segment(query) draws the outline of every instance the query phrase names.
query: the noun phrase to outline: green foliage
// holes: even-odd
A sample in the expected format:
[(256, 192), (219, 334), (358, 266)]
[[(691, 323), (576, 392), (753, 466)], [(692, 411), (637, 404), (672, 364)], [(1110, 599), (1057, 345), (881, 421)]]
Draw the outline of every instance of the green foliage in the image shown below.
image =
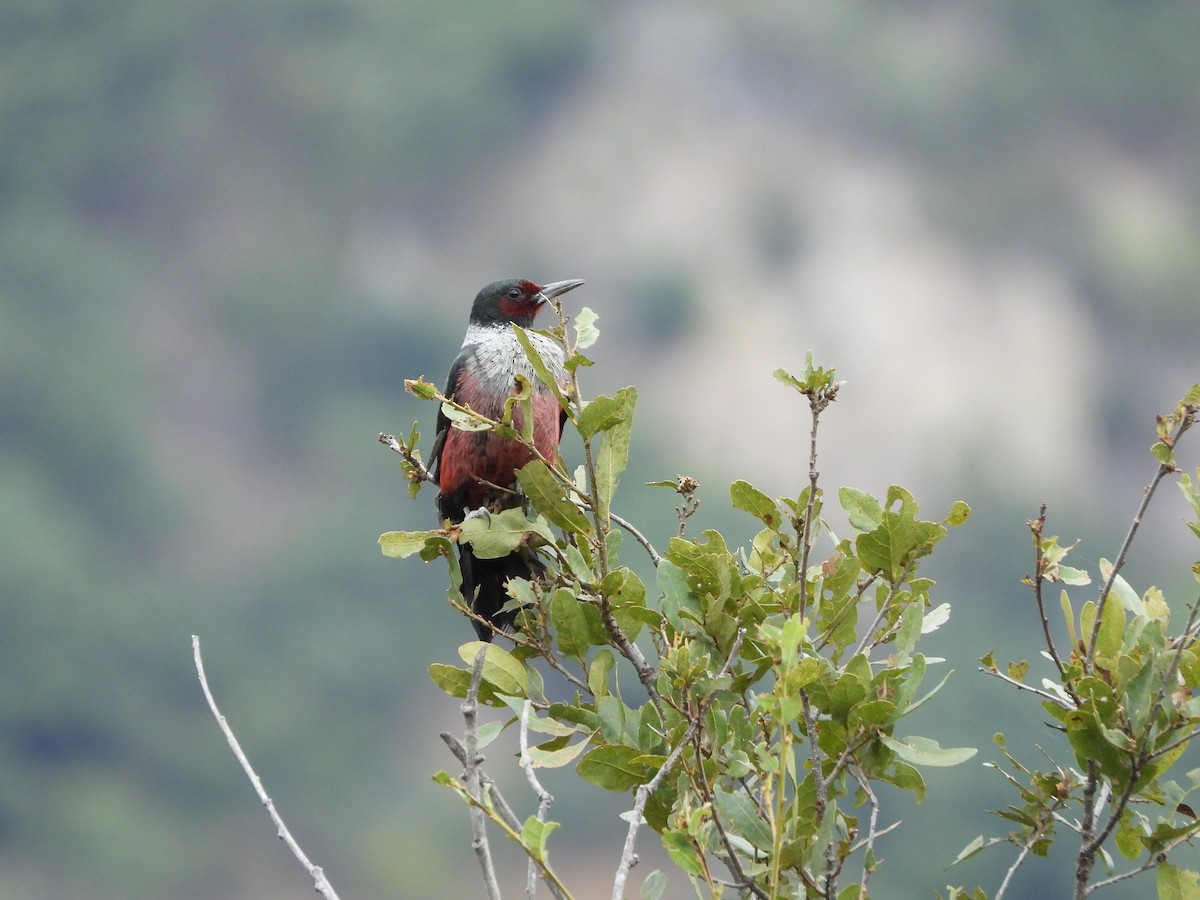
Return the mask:
[[(1007, 842), (1021, 848), (1014, 869), (1029, 852), (1044, 856), (1061, 825), (1075, 831), (1079, 842), (1075, 896), (1080, 900), (1107, 882), (1092, 880), (1096, 857), (1105, 857), (1110, 883), (1155, 867), (1159, 900), (1200, 897), (1200, 874), (1165, 862), (1169, 853), (1200, 832), (1200, 821), (1185, 799), (1200, 786), (1200, 769), (1177, 775), (1172, 769), (1200, 731), (1200, 674), (1196, 644), (1200, 631), (1200, 598), (1190, 603), (1184, 625), (1172, 630), (1170, 610), (1160, 589), (1152, 586), (1139, 595), (1119, 572), (1154, 491), (1162, 480), (1179, 472), (1174, 456), (1178, 439), (1194, 424), (1200, 399), (1199, 385), (1190, 389), (1173, 413), (1158, 417), (1158, 439), (1150, 451), (1159, 466), (1115, 562), (1098, 561), (1102, 582), (1098, 598), (1084, 601), (1077, 612), (1065, 588), (1059, 601), (1069, 642), (1065, 654), (1050, 632), (1043, 592), (1045, 584), (1088, 585), (1088, 573), (1062, 564), (1070, 549), (1044, 533), (1045, 509), (1031, 522), (1036, 568), (1025, 580), (1032, 589), (1044, 625), (1047, 654), (1057, 671), (1037, 688), (1024, 683), (1029, 664), (1009, 664), (1003, 676), (992, 653), (982, 657), (982, 669), (1041, 697), (1043, 708), (1066, 744), (1042, 748), (1051, 768), (1028, 768), (1007, 751), (1002, 734), (996, 737), (1007, 766), (991, 764), (1018, 794), (1019, 802), (996, 814), (1018, 825), (1009, 835), (989, 841), (976, 837), (958, 857), (963, 860), (984, 847)], [(1188, 527), (1200, 537), (1200, 508), (1191, 479), (1184, 473), (1178, 481), (1196, 519)], [(1110, 841), (1120, 855), (1138, 865), (1117, 876), (1106, 845)]]
[[(821, 518), (825, 495), (815, 476), (815, 442), (808, 483), (796, 497), (773, 498), (740, 479), (730, 486), (730, 503), (761, 526), (748, 547), (731, 547), (718, 531), (670, 536), (663, 553), (649, 553), (658, 568), (652, 592), (636, 572), (618, 562), (611, 509), (628, 457), (637, 393), (632, 387), (583, 402), (577, 372), (591, 363), (579, 352), (597, 338), (596, 315), (584, 309), (572, 343), (564, 319), (551, 332), (572, 362), (570, 384), (554, 385), (525, 334), (517, 332), (538, 376), (555, 390), (583, 442), (584, 464), (572, 475), (556, 460), (534, 460), (517, 474), (525, 507), (474, 517), (446, 530), (389, 533), (380, 539), (385, 555), (451, 558), (450, 544), (469, 540), (478, 555), (502, 555), (522, 545), (541, 548), (548, 570), (539, 581), (509, 583), (513, 607), (522, 610), (512, 653), (487, 646), (477, 700), (513, 710), (513, 721), (551, 736), (531, 756), (534, 768), (575, 764), (578, 777), (601, 789), (635, 794), (631, 831), (644, 820), (659, 835), (670, 858), (701, 891), (719, 895), (718, 877), (763, 896), (861, 896), (879, 862), (875, 843), (883, 831), (881, 805), (872, 785), (889, 784), (922, 799), (926, 788), (919, 768), (957, 765), (975, 754), (971, 748), (947, 748), (906, 728), (903, 720), (946, 682), (920, 693), (930, 662), (919, 649), (921, 638), (946, 622), (949, 606), (931, 606), (932, 581), (917, 574), (922, 562), (970, 510), (959, 502), (940, 521), (924, 520), (913, 496), (893, 486), (882, 500), (846, 487), (836, 494), (855, 534), (838, 541)], [(780, 371), (776, 377), (807, 399), (815, 425), (840, 388), (833, 371), (813, 366), (811, 356), (801, 377)], [(454, 404), (424, 383), (409, 383), (413, 394), (442, 404), (455, 428), (502, 427)], [(516, 838), (537, 865), (548, 865), (549, 826), (530, 819)], [(473, 670), (434, 664), (429, 676), (454, 697), (467, 697)], [(573, 694), (553, 701), (532, 662), (541, 659), (563, 677)], [(459, 780), (437, 777), (508, 830), (487, 800), (471, 798)], [(660, 896), (666, 878), (655, 872), (643, 884), (643, 896)], [(858, 866), (853, 885), (838, 893), (847, 865)], [(475, 641), (459, 649), (470, 665), (482, 646)], [(695, 490), (682, 479), (668, 483), (682, 493)]]

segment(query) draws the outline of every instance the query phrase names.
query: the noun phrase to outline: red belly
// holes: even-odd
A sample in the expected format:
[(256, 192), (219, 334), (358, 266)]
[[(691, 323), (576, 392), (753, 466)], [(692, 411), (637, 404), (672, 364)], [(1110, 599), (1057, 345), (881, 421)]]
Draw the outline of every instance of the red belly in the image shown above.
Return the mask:
[[(442, 452), (439, 475), (439, 486), (444, 496), (454, 496), (466, 486), (465, 503), (471, 509), (484, 504), (494, 490), (489, 485), (507, 488), (514, 486), (516, 470), (536, 458), (531, 450), (516, 441), (500, 437), (489, 431), (469, 432), (450, 427)], [(533, 398), (534, 424), (534, 442), (542, 456), (553, 460), (560, 437), (560, 409), (556, 400), (550, 392), (537, 392)], [(503, 408), (489, 410), (463, 396), (461, 400), (486, 415), (498, 418)], [(514, 428), (523, 426), (520, 407), (514, 409)]]

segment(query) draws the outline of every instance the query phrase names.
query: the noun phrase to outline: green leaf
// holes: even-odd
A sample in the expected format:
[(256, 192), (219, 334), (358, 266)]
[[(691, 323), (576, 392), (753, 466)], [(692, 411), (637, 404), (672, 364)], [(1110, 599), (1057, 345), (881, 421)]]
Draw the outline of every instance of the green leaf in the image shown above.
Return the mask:
[(773, 845), (772, 834), (757, 805), (747, 792), (742, 790), (731, 792), (719, 790), (714, 792), (714, 799), (721, 819), (726, 829), (739, 835), (759, 850), (770, 851)]
[(620, 745), (608, 744), (592, 748), (579, 762), (577, 769), (579, 776), (601, 788), (623, 792), (643, 783), (649, 779), (649, 773), (645, 764), (634, 762), (637, 758), (643, 755), (640, 749)]
[(699, 620), (701, 615), (699, 604), (689, 589), (687, 573), (672, 561), (665, 559), (657, 566), (656, 577), (656, 586), (662, 595), (660, 606), (662, 613), (675, 631), (683, 631), (685, 627), (681, 613), (685, 613), (690, 619)]
[(459, 657), (470, 666), (474, 665), (475, 659), (481, 648), (486, 648), (482, 674), (483, 679), (497, 688), (501, 693), (522, 696), (526, 696), (528, 691), (528, 677), (524, 665), (508, 652), (494, 644), (472, 641), (458, 647)]
[(918, 803), (923, 802), (925, 795), (925, 784), (922, 776), (918, 770), (904, 762), (896, 760), (888, 771), (876, 776), (882, 781), (890, 784), (902, 790), (910, 791)]
[(664, 742), (663, 731), (663, 725), (656, 707), (651, 702), (642, 706), (639, 718), (636, 741), (638, 746), (643, 750), (654, 751), (660, 748)]
[(974, 748), (942, 748), (935, 740), (917, 736), (911, 736), (902, 740), (882, 735), (879, 739), (902, 759), (915, 765), (942, 767), (957, 765), (973, 757), (978, 751)]
[(598, 651), (588, 671), (587, 679), (589, 687), (597, 699), (608, 694), (609, 675), (615, 667), (615, 658), (611, 650), (606, 647)]
[(460, 525), (459, 540), (470, 544), (476, 557), (483, 559), (495, 559), (507, 556), (530, 541), (535, 535), (544, 543), (554, 543), (554, 537), (545, 519), (529, 520), (520, 508), (511, 508), (498, 513), (467, 518)]
[(1069, 566), (1064, 565), (1060, 565), (1054, 568), (1055, 578), (1053, 579), (1064, 583), (1074, 585), (1086, 585), (1090, 583), (1090, 575), (1084, 570)]
[(1132, 821), (1132, 817), (1125, 816), (1115, 835), (1115, 842), (1118, 850), (1125, 859), (1132, 860), (1137, 859), (1141, 854), (1144, 846), (1142, 830)]
[(883, 510), (878, 500), (867, 492), (848, 487), (838, 489), (838, 498), (843, 509), (848, 513), (850, 524), (857, 532), (868, 532), (882, 525)]
[(1102, 660), (1107, 662), (1106, 668), (1113, 668), (1123, 642), (1126, 623), (1125, 613), (1120, 603), (1113, 602), (1111, 595), (1102, 608), (1100, 626), (1096, 644), (1096, 655), (1098, 660)]
[(1174, 465), (1174, 450), (1169, 444), (1160, 441), (1153, 444), (1150, 451), (1157, 462), (1164, 466), (1170, 466)]
[(561, 407), (569, 412), (569, 404), (562, 392), (562, 387), (546, 365), (544, 361), (534, 346), (528, 332), (517, 325), (513, 325), (512, 329), (523, 349), (526, 357), (530, 363), (539, 382), (552, 390)]
[(615, 744), (624, 741), (626, 730), (626, 714), (628, 709), (617, 696), (607, 695), (596, 699), (596, 706), (600, 719), (603, 738), (610, 743)]
[(951, 610), (951, 605), (947, 603), (943, 603), (925, 612), (922, 620), (921, 631), (922, 634), (929, 634), (939, 629), (949, 618)]
[(618, 624), (630, 640), (636, 639), (646, 621), (657, 621), (660, 615), (655, 611), (650, 616), (642, 615), (649, 612), (646, 606), (646, 588), (638, 576), (627, 567), (620, 567), (610, 572), (601, 583), (601, 591), (608, 598), (611, 611)]
[[(539, 716), (532, 710), (527, 722), (528, 731), (532, 732), (552, 735), (556, 737), (568, 737), (573, 734), (578, 733), (578, 729), (572, 725), (565, 725), (552, 718)], [(501, 694), (499, 698), (513, 713), (516, 721), (520, 720), (524, 711), (525, 698), (518, 696)]]
[(430, 400), (436, 397), (438, 393), (437, 386), (424, 380), (422, 377), (418, 379), (406, 379), (404, 383), (405, 389), (419, 399), (426, 400)]
[(904, 502), (900, 511), (891, 510), (893, 493), (902, 490), (894, 487), (889, 492), (889, 508), (884, 509), (881, 524), (871, 531), (859, 535), (856, 541), (856, 547), (863, 568), (869, 572), (883, 574), (890, 584), (895, 584), (904, 572), (913, 553), (929, 544), (935, 543), (945, 532), (945, 527), (932, 523), (915, 520), (911, 506), (916, 507), (909, 496)]
[(641, 900), (661, 900), (665, 892), (668, 885), (668, 880), (666, 875), (660, 870), (656, 869), (649, 874), (644, 881), (641, 888), (640, 893)]
[(471, 672), (451, 665), (435, 663), (428, 666), (428, 674), (436, 686), (451, 696), (461, 698), (465, 697), (468, 691), (471, 679)]
[(739, 480), (732, 483), (730, 487), (731, 504), (735, 508), (749, 513), (757, 518), (770, 528), (777, 531), (781, 524), (781, 518), (778, 506), (775, 501), (746, 481)]
[(895, 648), (891, 665), (897, 667), (907, 664), (910, 657), (923, 630), (924, 606), (920, 601), (910, 603), (901, 611), (899, 626), (897, 630), (894, 644)]
[(503, 730), (512, 720), (504, 721), (497, 719), (478, 725), (477, 730), (477, 748), (481, 750), (490, 744)]
[(551, 833), (559, 827), (559, 823), (550, 821), (544, 822), (538, 819), (536, 815), (531, 815), (524, 823), (521, 835), (521, 843), (532, 858), (540, 862), (546, 862), (546, 844)]
[(624, 421), (633, 412), (628, 397), (621, 397), (619, 393), (617, 397), (601, 395), (588, 402), (579, 415), (578, 429), (582, 438), (587, 439), (598, 433), (609, 430)]
[(1066, 591), (1062, 590), (1060, 596), (1060, 606), (1063, 613), (1071, 647), (1074, 648), (1079, 644), (1079, 638), (1076, 633), (1074, 612), (1069, 597)]
[[(1136, 592), (1119, 573), (1113, 580), (1111, 593), (1119, 599), (1122, 607), (1134, 616), (1145, 616), (1146, 612), (1143, 602)], [(1108, 579), (1113, 571), (1112, 563), (1105, 559), (1101, 559), (1099, 565), (1100, 571), (1103, 578)]]
[(575, 326), (577, 334), (576, 348), (583, 350), (591, 346), (599, 339), (599, 332), (595, 325), (599, 315), (587, 307), (583, 307), (575, 317)]
[(960, 851), (951, 864), (952, 866), (962, 862), (972, 857), (982, 850), (985, 845), (985, 840), (981, 834), (971, 841)]
[(574, 744), (549, 749), (557, 740), (541, 745), (529, 748), (528, 752), (532, 765), (537, 768), (559, 768), (572, 762), (589, 744), (591, 739), (589, 737)]
[(598, 513), (603, 520), (608, 518), (611, 501), (615, 493), (621, 475), (627, 466), (632, 425), (633, 411), (636, 401), (636, 388), (626, 387), (617, 392), (617, 397), (628, 407), (628, 414), (618, 423), (604, 433), (600, 449), (596, 456), (595, 465), (596, 492), (598, 504)]
[(571, 534), (590, 534), (591, 524), (584, 512), (565, 496), (565, 489), (554, 477), (547, 465), (541, 459), (535, 459), (517, 471), (517, 477), (523, 492), (529, 499), (535, 510), (545, 516), (550, 523)]
[(699, 877), (704, 873), (704, 867), (700, 857), (687, 834), (675, 831), (664, 833), (662, 837), (664, 846), (673, 862), (686, 873), (692, 876)]
[(424, 549), (430, 538), (445, 538), (445, 533), (439, 530), (428, 531), (393, 531), (382, 534), (378, 540), (383, 555), (390, 558), (405, 558)]
[[(583, 603), (567, 588), (557, 588), (552, 596), (549, 605), (550, 623), (562, 653), (582, 661), (586, 660), (588, 650), (596, 641), (593, 626), (589, 624), (587, 612)], [(595, 617), (598, 622), (598, 612)]]
[[(445, 664), (434, 663), (428, 667), (428, 674), (437, 687), (451, 696), (464, 699), (468, 693), (472, 675), (471, 670), (459, 668)], [(478, 701), (486, 705), (498, 707), (503, 705), (503, 701), (498, 697), (494, 686), (484, 682), (479, 686)]]
[(1157, 865), (1156, 874), (1156, 885), (1159, 900), (1200, 900), (1200, 873), (1191, 870), (1179, 869), (1175, 865), (1167, 863)]
[(966, 522), (971, 513), (971, 507), (963, 501), (954, 501), (944, 523), (951, 526), (958, 526)]
[(491, 430), (493, 426), (488, 422), (481, 421), (480, 417), (474, 413), (465, 411), (446, 401), (441, 404), (441, 411), (451, 423), (454, 428), (464, 431), (474, 432)]

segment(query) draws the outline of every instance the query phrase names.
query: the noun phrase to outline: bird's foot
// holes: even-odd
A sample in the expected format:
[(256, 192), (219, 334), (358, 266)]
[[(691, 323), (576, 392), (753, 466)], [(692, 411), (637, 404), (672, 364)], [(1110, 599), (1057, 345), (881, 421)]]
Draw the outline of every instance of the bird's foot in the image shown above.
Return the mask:
[(463, 521), (478, 518), (484, 518), (490, 525), (491, 514), (491, 510), (486, 507), (479, 507), (479, 508), (472, 510), (466, 512)]

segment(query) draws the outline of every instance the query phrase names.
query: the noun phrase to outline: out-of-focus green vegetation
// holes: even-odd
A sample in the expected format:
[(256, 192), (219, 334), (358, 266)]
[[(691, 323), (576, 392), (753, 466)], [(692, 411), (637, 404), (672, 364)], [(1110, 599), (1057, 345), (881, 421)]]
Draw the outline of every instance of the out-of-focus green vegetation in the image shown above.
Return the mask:
[[(449, 896), (475, 889), (464, 820), (429, 785), (428, 774), (449, 764), (434, 732), (456, 721), (423, 672), (428, 662), (449, 659), (470, 630), (448, 612), (435, 573), (381, 561), (374, 540), (382, 530), (428, 526), (433, 511), (408, 504), (394, 461), (372, 441), (378, 430), (405, 430), (415, 411), (400, 394), (402, 377), (440, 377), (458, 341), (469, 298), (449, 294), (420, 266), (388, 309), (356, 268), (354, 241), (397, 219), (422, 239), (395, 251), (406, 258), (453, 235), (522, 150), (577, 103), (603, 89), (606, 58), (644, 21), (628, 5), (557, 2), (419, 4), (358, 0), (49, 1), (8, 3), (0, 13), (0, 568), (0, 897), (261, 896), (307, 892), (204, 709), (190, 666), (189, 634), (201, 634), (214, 690), (297, 836), (346, 896)], [(1138, 357), (1194, 352), (1200, 260), (1200, 177), (1194, 152), (1200, 126), (1200, 11), (1179, 4), (1018, 0), (969, 7), (912, 1), (882, 9), (865, 3), (765, 6), (745, 15), (713, 4), (699, 9), (728, 35), (714, 81), (733, 71), (781, 119), (799, 117), (889, 149), (914, 169), (940, 223), (979, 256), (1019, 247), (1052, 257), (1094, 303), (1094, 316)], [(970, 730), (972, 696), (995, 688), (972, 680), (971, 659), (1007, 638), (1021, 570), (1027, 519), (1041, 497), (987, 498), (962, 489), (977, 513), (944, 580), (978, 602), (978, 616), (952, 622), (964, 719), (953, 727)], [(1169, 174), (1171, 218), (1150, 223), (1097, 214), (1065, 187), (1077, 152), (1127, 155)], [(631, 307), (604, 311), (615, 327), (624, 315), (659, 342), (703, 324), (690, 305), (706, 261), (687, 272), (669, 261), (631, 285)], [(923, 848), (914, 835), (875, 882), (882, 897), (914, 896), (959, 847)], [(929, 791), (971, 834), (985, 829), (971, 778), (959, 771)], [(645, 421), (629, 480), (673, 477), (672, 440)], [(776, 258), (803, 253), (805, 234), (767, 197), (755, 227)], [(1148, 422), (1143, 393), (1122, 382), (1108, 412), (1117, 444), (1134, 412)], [(584, 840), (618, 834), (617, 807), (569, 830)], [(669, 530), (672, 511), (653, 509), (639, 518)], [(720, 484), (741, 472), (693, 473)], [(652, 123), (628, 123), (653, 142)], [(982, 743), (956, 730), (950, 742)]]

